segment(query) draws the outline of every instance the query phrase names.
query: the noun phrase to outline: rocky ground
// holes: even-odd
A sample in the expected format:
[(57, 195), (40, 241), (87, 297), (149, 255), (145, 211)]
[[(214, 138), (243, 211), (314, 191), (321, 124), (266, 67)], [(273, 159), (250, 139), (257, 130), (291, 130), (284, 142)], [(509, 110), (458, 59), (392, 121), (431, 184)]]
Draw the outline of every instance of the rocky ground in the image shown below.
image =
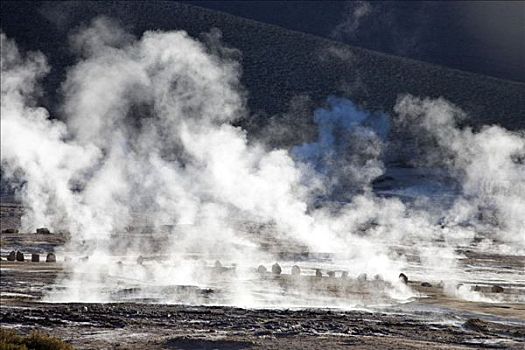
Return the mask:
[[(369, 310), (305, 309), (246, 309), (224, 306), (172, 305), (137, 302), (131, 303), (42, 303), (42, 298), (50, 289), (57, 276), (65, 272), (60, 255), (57, 263), (30, 262), (30, 254), (26, 254), (26, 262), (6, 261), (6, 255), (11, 248), (22, 249), (27, 253), (59, 250), (64, 240), (56, 235), (16, 234), (2, 233), (0, 316), (2, 327), (15, 328), (23, 333), (38, 329), (68, 341), (79, 349), (313, 349), (323, 348), (336, 349), (351, 347), (357, 349), (388, 349), (392, 348), (415, 349), (500, 348), (522, 349), (525, 338), (525, 304), (518, 302), (503, 302), (497, 303), (469, 302), (446, 296), (438, 286), (423, 286), (417, 280), (408, 283), (420, 296), (408, 303)], [(523, 266), (523, 257), (482, 256), (471, 253), (466, 261), (471, 264), (498, 260), (508, 266)], [(522, 292), (506, 286), (502, 295)], [(478, 287), (482, 292), (491, 293), (492, 287), (488, 285)]]
[(430, 320), (431, 314), (409, 316), (389, 313), (343, 312), (332, 310), (249, 310), (227, 307), (133, 304), (39, 304), (19, 302), (15, 305), (8, 303), (3, 305), (1, 315), (3, 325), (16, 325), (23, 329), (43, 329), (72, 343), (81, 349), (108, 348), (142, 349), (146, 348), (179, 349), (314, 349), (325, 347), (331, 349), (345, 348), (349, 346), (359, 349), (385, 348), (432, 349), (450, 349), (471, 347), (500, 348), (519, 348), (525, 329), (524, 325), (509, 325), (478, 319), (471, 319), (455, 324), (447, 324)]

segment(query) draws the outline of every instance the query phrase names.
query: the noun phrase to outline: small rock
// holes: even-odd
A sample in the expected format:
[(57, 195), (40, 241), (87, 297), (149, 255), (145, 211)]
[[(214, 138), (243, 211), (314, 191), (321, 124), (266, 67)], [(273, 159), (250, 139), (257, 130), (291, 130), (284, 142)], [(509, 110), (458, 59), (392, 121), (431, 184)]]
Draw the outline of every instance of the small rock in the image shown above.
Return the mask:
[(12, 228), (8, 229), (2, 230), (2, 233), (17, 233), (19, 232), (18, 229), (13, 229)]
[(316, 269), (315, 272), (315, 276), (318, 277), (322, 277), (322, 273), (320, 269)]
[(300, 267), (296, 265), (294, 265), (291, 270), (291, 274), (295, 276), (296, 276), (300, 275), (301, 271)]
[(85, 257), (81, 257), (80, 260), (81, 262), (85, 262), (89, 260), (89, 256), (83, 256)]
[(427, 282), (423, 282), (422, 281), (421, 286), (426, 287), (431, 287), (433, 286), (429, 283)]
[(381, 275), (380, 274), (376, 274), (374, 277), (374, 280), (377, 281), (383, 281), (383, 279)]
[(57, 262), (56, 261), (56, 257), (54, 253), (48, 253), (46, 258), (46, 262), (51, 263)]
[(11, 251), (8, 256), (7, 259), (7, 261), (15, 261), (16, 259), (16, 253), (15, 251)]
[(36, 253), (33, 253), (31, 257), (31, 261), (34, 262), (39, 262), (40, 260), (40, 255)]
[(262, 265), (259, 265), (257, 269), (257, 272), (261, 274), (265, 274), (267, 271), (266, 267)]
[(365, 273), (361, 273), (357, 278), (358, 281), (363, 282), (367, 280), (367, 274)]
[(347, 271), (343, 271), (341, 275), (341, 278), (344, 279), (348, 278), (348, 273)]
[(471, 289), (474, 291), (479, 292), (481, 291), (481, 287), (477, 285), (476, 285)]
[(408, 279), (406, 275), (404, 273), (400, 273), (399, 278), (399, 279), (403, 284), (407, 284), (408, 283)]
[(493, 285), (491, 288), (491, 292), (494, 293), (502, 293), (504, 292), (504, 288), (498, 285)]
[(136, 264), (142, 265), (144, 261), (144, 259), (140, 254), (137, 258), (136, 262), (138, 263)]
[(274, 263), (276, 264), (272, 265), (272, 274), (276, 275), (280, 275), (282, 271), (282, 270), (279, 264), (278, 263)]
[(222, 263), (218, 260), (216, 260), (214, 264), (214, 267), (217, 269), (221, 269), (223, 267)]
[(329, 278), (334, 278), (335, 276), (335, 271), (328, 271), (327, 275), (328, 275)]
[(24, 254), (19, 251), (17, 251), (16, 254), (16, 260), (20, 262), (23, 262), (25, 260), (24, 255)]
[(487, 331), (487, 322), (483, 321), (479, 319), (469, 319), (464, 323), (464, 327), (471, 330), (478, 332), (482, 332)]
[(50, 230), (46, 228), (37, 228), (36, 230), (36, 234), (50, 234)]
[(64, 257), (64, 262), (68, 262), (67, 263), (72, 261), (72, 258), (68, 256)]

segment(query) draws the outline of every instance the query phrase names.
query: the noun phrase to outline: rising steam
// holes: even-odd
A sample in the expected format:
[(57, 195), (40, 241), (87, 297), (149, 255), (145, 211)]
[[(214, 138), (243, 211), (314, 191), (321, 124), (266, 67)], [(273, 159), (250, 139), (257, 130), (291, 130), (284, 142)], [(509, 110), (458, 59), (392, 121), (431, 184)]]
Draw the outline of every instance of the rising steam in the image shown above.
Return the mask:
[[(263, 248), (266, 241), (281, 250), (332, 253), (331, 268), (358, 273), (379, 274), (396, 285), (398, 272), (408, 266), (407, 254), (414, 254), (436, 279), (447, 278), (454, 283), (455, 248), (481, 234), (491, 247), (494, 242), (513, 252), (525, 251), (525, 246), (525, 162), (525, 137), (493, 125), (477, 131), (456, 126), (462, 111), (443, 100), (422, 100), (408, 95), (398, 100), (394, 116), (366, 112), (347, 99), (330, 98), (326, 107), (316, 110), (314, 120), (320, 130), (316, 142), (296, 146), (289, 151), (252, 139), (232, 122), (249, 116), (241, 84), (238, 53), (211, 40), (207, 45), (188, 36), (185, 32), (145, 32), (141, 38), (134, 38), (108, 19), (100, 18), (71, 36), (71, 45), (78, 54), (78, 63), (70, 69), (62, 86), (63, 100), (60, 116), (51, 117), (45, 109), (38, 106), (39, 82), (50, 69), (42, 53), (20, 53), (14, 42), (2, 35), (1, 132), (2, 166), (9, 180), (17, 185), (17, 194), (27, 209), (22, 224), (27, 232), (41, 226), (70, 233), (69, 254), (89, 257), (88, 261), (70, 264), (70, 273), (59, 283), (64, 289), (58, 300), (104, 300), (121, 285), (177, 285), (206, 286), (213, 277), (202, 267), (216, 260), (252, 267), (277, 260), (274, 250)], [(389, 175), (395, 135), (406, 135), (405, 159), (424, 169), (445, 169), (444, 174), (430, 173), (441, 192), (452, 193), (452, 200), (433, 195), (428, 183), (406, 187), (394, 185), (377, 189), (377, 180)], [(246, 284), (251, 272), (238, 268), (230, 303), (255, 306), (253, 285)], [(146, 266), (134, 261), (140, 255), (163, 256), (163, 262), (154, 261)], [(194, 295), (179, 291), (169, 291), (188, 302), (199, 302)], [(149, 228), (155, 233), (149, 241), (134, 231)], [(434, 269), (439, 255), (441, 271)]]

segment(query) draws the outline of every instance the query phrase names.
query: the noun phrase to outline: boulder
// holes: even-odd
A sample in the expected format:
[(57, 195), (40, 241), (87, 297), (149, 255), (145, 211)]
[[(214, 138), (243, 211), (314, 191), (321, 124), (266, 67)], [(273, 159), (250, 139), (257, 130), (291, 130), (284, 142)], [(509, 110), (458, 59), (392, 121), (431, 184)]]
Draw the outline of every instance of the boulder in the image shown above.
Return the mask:
[(291, 274), (295, 276), (299, 276), (301, 272), (301, 270), (299, 266), (295, 265), (293, 265), (291, 270)]
[(343, 279), (347, 279), (348, 277), (348, 273), (347, 271), (343, 271), (341, 275), (342, 280)]
[(31, 261), (34, 262), (39, 262), (40, 260), (40, 255), (36, 253), (33, 253), (31, 257)]
[(381, 275), (380, 274), (376, 274), (374, 277), (374, 280), (377, 281), (383, 281), (383, 279)]
[(276, 275), (280, 275), (282, 271), (282, 270), (279, 264), (278, 263), (274, 263), (276, 264), (272, 265), (272, 274)]
[(56, 261), (56, 257), (54, 253), (48, 253), (46, 258), (46, 262), (51, 263), (57, 262)]
[(221, 269), (223, 267), (221, 262), (218, 260), (216, 262), (215, 260), (214, 267), (217, 269)]
[(316, 269), (315, 272), (315, 276), (318, 277), (322, 277), (322, 273), (320, 269)]
[(327, 275), (329, 276), (327, 277), (334, 278), (335, 276), (335, 271), (328, 271)]
[(7, 259), (7, 261), (15, 261), (16, 259), (16, 253), (15, 251), (11, 251), (8, 256)]
[(433, 286), (429, 283), (427, 282), (422, 282), (421, 285), (423, 287), (431, 287)]
[(45, 228), (37, 228), (36, 230), (36, 234), (49, 234), (51, 233), (49, 229)]
[(23, 262), (25, 260), (24, 255), (24, 254), (19, 251), (17, 251), (16, 254), (16, 260), (20, 262)]
[(257, 272), (261, 274), (265, 274), (267, 271), (266, 267), (262, 265), (259, 265), (257, 269)]
[(407, 284), (408, 283), (408, 279), (406, 275), (404, 273), (400, 273), (399, 275), (399, 279), (403, 284)]

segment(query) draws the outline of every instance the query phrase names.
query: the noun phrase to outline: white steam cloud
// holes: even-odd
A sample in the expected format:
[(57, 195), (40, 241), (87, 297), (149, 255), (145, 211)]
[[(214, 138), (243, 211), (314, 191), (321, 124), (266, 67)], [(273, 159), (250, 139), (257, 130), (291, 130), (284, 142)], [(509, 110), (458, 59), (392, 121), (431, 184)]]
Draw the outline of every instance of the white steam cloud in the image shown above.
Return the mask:
[[(89, 260), (70, 263), (68, 273), (57, 285), (64, 290), (53, 300), (117, 300), (124, 287), (189, 286), (201, 288), (218, 283), (207, 267), (217, 259), (230, 264), (236, 275), (230, 282), (232, 294), (219, 302), (256, 306), (258, 286), (253, 283), (253, 271), (246, 268), (278, 261), (278, 252), (306, 252), (331, 253), (330, 270), (347, 270), (354, 276), (364, 271), (371, 276), (379, 274), (393, 285), (390, 295), (409, 295), (397, 280), (397, 273), (410, 266), (409, 257), (415, 254), (423, 267), (433, 271), (435, 279), (450, 278), (457, 262), (455, 248), (472, 240), (480, 230), (491, 231), (485, 238), (519, 249), (525, 249), (524, 221), (524, 136), (493, 126), (477, 132), (455, 126), (456, 108), (444, 101), (422, 100), (409, 96), (399, 100), (393, 127), (408, 125), (415, 139), (426, 137), (414, 156), (427, 166), (435, 166), (436, 159), (460, 185), (461, 191), (450, 204), (436, 209), (428, 195), (419, 192), (415, 201), (376, 194), (374, 180), (389, 173), (384, 161), (391, 125), (388, 115), (367, 113), (345, 99), (330, 98), (327, 107), (316, 110), (314, 120), (319, 128), (318, 141), (286, 151), (249, 139), (245, 131), (231, 123), (248, 114), (239, 80), (240, 70), (235, 50), (221, 48), (213, 32), (208, 46), (181, 32), (146, 32), (138, 40), (104, 17), (73, 35), (70, 42), (79, 55), (78, 63), (69, 70), (63, 86), (62, 119), (51, 118), (46, 110), (38, 106), (39, 81), (50, 70), (42, 54), (19, 52), (14, 42), (2, 35), (1, 131), (2, 165), (10, 181), (18, 183), (18, 194), (27, 209), (22, 224), (27, 232), (41, 226), (70, 232), (69, 255), (89, 256)], [(158, 289), (164, 301), (202, 302), (199, 296), (187, 289)], [(478, 216), (481, 207), (490, 209), (496, 220), (486, 220)], [(313, 273), (316, 263), (303, 262), (302, 268)], [(504, 186), (488, 193), (486, 184)], [(435, 269), (436, 256), (441, 256), (440, 269)], [(154, 231), (149, 237), (136, 231)], [(280, 304), (277, 295), (269, 303)], [(298, 261), (292, 257), (285, 265)]]

